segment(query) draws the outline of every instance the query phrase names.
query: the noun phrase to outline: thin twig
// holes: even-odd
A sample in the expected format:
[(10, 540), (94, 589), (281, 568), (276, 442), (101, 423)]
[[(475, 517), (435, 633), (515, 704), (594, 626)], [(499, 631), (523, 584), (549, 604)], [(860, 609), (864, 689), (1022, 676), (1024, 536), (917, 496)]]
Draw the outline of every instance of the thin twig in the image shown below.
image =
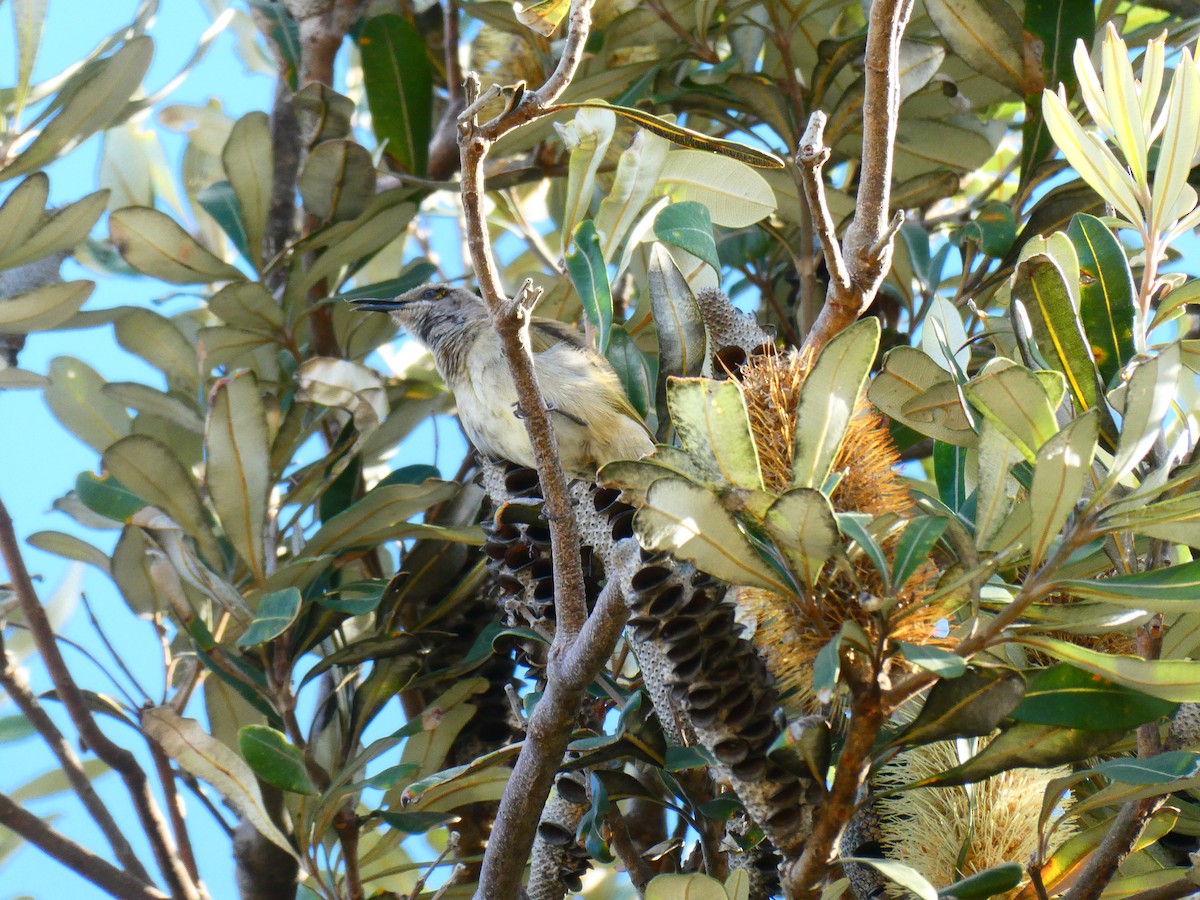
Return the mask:
[(163, 792), (165, 804), (177, 845), (180, 858), (189, 875), (203, 895), (207, 893), (200, 889), (201, 882), (198, 868), (187, 828), (185, 807), (176, 787), (174, 771), (171, 767), (169, 758), (157, 741), (148, 739), (147, 743)]
[(117, 859), (130, 875), (149, 885), (152, 880), (108, 809), (99, 797), (92, 782), (83, 770), (82, 763), (67, 740), (33, 694), (19, 670), (14, 668), (6, 654), (2, 636), (0, 636), (0, 686), (14, 702), (27, 721), (40, 735), (54, 755), (72, 787), (111, 847)]
[(829, 159), (832, 150), (824, 144), (824, 130), (827, 120), (826, 114), (818, 110), (813, 112), (796, 152), (796, 162), (817, 235), (822, 247), (830, 276), (830, 291), (835, 290), (841, 295), (847, 294), (852, 287), (836, 234), (836, 227), (828, 206), (822, 174), (824, 165)]
[(19, 549), (11, 518), (0, 500), (0, 552), (9, 571), (17, 597), (41, 659), (62, 702), (81, 738), (102, 760), (119, 773), (131, 797), (140, 822), (172, 894), (187, 900), (202, 900), (174, 851), (166, 825), (150, 790), (147, 776), (131, 752), (111, 741), (96, 723), (57, 646), (53, 629), (39, 600)]
[(611, 846), (616, 856), (624, 866), (639, 896), (643, 896), (647, 884), (654, 874), (647, 862), (634, 844), (624, 817), (615, 804), (605, 820), (609, 830)]
[(120, 900), (168, 900), (168, 896), (156, 888), (125, 872), (66, 837), (33, 814), (25, 810), (5, 794), (0, 794), (0, 824), (11, 830), (87, 880)]

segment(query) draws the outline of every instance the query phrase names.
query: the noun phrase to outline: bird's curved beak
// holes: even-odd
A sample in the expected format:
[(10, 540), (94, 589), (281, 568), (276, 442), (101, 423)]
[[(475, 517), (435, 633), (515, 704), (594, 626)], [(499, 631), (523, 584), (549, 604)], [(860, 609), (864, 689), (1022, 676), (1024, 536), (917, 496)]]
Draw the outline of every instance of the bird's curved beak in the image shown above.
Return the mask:
[(347, 300), (356, 311), (391, 312), (401, 307), (403, 304), (395, 299), (360, 298)]

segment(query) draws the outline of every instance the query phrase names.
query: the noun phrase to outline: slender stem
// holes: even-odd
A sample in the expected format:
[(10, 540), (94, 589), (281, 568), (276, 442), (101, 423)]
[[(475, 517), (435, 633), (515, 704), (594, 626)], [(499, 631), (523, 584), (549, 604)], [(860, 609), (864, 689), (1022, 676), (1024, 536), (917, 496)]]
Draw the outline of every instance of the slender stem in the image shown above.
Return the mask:
[(57, 760), (76, 794), (107, 840), (117, 859), (131, 876), (149, 884), (152, 880), (106, 806), (99, 797), (91, 781), (83, 770), (81, 761), (69, 743), (37, 700), (18, 670), (13, 667), (5, 652), (2, 635), (0, 638), (0, 685), (47, 744)]
[(886, 719), (886, 713), (881, 701), (877, 673), (857, 686), (845, 743), (837, 761), (834, 781), (816, 819), (798, 860), (783, 872), (785, 892), (788, 898), (806, 898), (819, 896), (821, 883), (834, 857), (837, 840), (852, 817), (858, 798), (858, 792), (869, 771), (871, 752), (880, 728)]
[(115, 867), (110, 863), (53, 829), (42, 820), (21, 807), (5, 794), (0, 794), (0, 823), (37, 847), (54, 859), (113, 896), (125, 900), (168, 900), (168, 896), (156, 888)]
[(172, 895), (190, 900), (202, 900), (173, 849), (166, 825), (150, 790), (147, 776), (131, 752), (113, 742), (97, 725), (57, 646), (53, 629), (39, 600), (23, 560), (7, 508), (0, 501), (0, 552), (9, 571), (18, 600), (41, 659), (62, 702), (81, 738), (102, 760), (119, 773), (130, 795), (141, 825), (150, 843), (159, 867), (166, 879)]
[(644, 895), (646, 886), (654, 874), (648, 863), (639, 852), (633, 841), (624, 817), (615, 804), (605, 820), (609, 830), (611, 846), (616, 856), (624, 866), (639, 896)]
[(186, 824), (186, 809), (176, 787), (175, 775), (167, 755), (156, 741), (147, 740), (149, 748), (163, 792), (167, 811), (178, 848), (179, 856), (193, 883), (199, 887), (201, 883), (199, 872)]

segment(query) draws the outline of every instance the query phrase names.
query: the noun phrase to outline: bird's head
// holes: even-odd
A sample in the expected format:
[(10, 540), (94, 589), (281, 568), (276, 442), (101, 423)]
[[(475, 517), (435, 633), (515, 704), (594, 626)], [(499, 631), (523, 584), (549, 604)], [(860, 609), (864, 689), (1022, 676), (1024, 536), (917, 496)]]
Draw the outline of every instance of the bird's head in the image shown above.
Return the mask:
[(471, 291), (444, 283), (436, 283), (418, 287), (390, 299), (356, 299), (349, 301), (357, 311), (388, 312), (396, 325), (414, 336), (436, 353), (441, 343), (462, 334), (471, 323), (486, 321), (487, 311), (481, 299)]

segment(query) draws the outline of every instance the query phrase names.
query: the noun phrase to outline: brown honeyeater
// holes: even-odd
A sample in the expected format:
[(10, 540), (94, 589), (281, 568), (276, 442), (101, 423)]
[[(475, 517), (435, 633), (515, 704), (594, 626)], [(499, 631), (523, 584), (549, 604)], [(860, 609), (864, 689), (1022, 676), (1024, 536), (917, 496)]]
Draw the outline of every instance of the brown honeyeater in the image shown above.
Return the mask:
[[(470, 441), (483, 454), (534, 468), (535, 462), (524, 422), (519, 417), (519, 398), (498, 338), (483, 300), (470, 291), (443, 283), (421, 286), (389, 300), (369, 299), (351, 301), (358, 310), (388, 312), (396, 325), (416, 338), (433, 353), (437, 369), (456, 400), (459, 418)], [(551, 415), (564, 470), (571, 475), (593, 479), (598, 467), (612, 460), (640, 458), (653, 450), (652, 436), (626, 396), (619, 379), (607, 360), (585, 343), (581, 333), (553, 319), (531, 317), (529, 339), (537, 379)]]

